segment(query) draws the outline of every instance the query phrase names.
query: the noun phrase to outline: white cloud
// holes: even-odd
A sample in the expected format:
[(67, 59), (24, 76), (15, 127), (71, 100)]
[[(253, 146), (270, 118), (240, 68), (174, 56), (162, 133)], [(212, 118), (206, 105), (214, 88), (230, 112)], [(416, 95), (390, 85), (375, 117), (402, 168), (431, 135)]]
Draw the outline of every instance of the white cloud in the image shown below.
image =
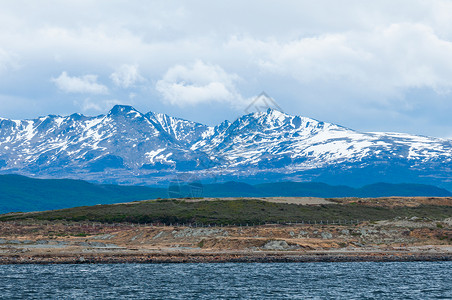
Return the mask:
[(111, 79), (116, 86), (124, 88), (128, 88), (133, 87), (136, 83), (144, 80), (144, 79), (140, 74), (138, 70), (138, 66), (136, 65), (131, 65), (125, 64), (121, 66), (113, 73), (110, 76)]
[(239, 49), (255, 58), (255, 63), (266, 72), (293, 78), (304, 84), (323, 84), (327, 86), (340, 86), (342, 91), (352, 94), (358, 92), (377, 94), (379, 96), (393, 96), (402, 91), (413, 88), (427, 88), (432, 89), (439, 93), (449, 92), (452, 88), (452, 42), (440, 38), (431, 28), (424, 25), (403, 23), (375, 29), (371, 31), (359, 31), (331, 34), (326, 34), (315, 37), (303, 38), (286, 42), (257, 40), (248, 38), (242, 39), (233, 38), (229, 42), (229, 47)]
[(367, 32), (352, 32), (324, 35), (314, 38), (306, 38), (285, 43), (272, 43), (266, 44), (267, 53), (261, 56), (260, 64), (262, 68), (268, 71), (290, 76), (303, 83), (311, 83), (320, 82), (330, 85), (339, 84), (350, 90), (372, 92), (382, 95), (391, 95), (410, 88), (429, 88), (439, 92), (444, 92), (452, 89), (452, 42), (439, 38), (432, 29), (426, 26), (417, 24), (394, 24)]
[(108, 93), (108, 89), (106, 86), (99, 83), (97, 81), (98, 76), (90, 74), (78, 77), (74, 76), (68, 76), (67, 72), (62, 72), (60, 76), (56, 78), (51, 79), (57, 86), (61, 90), (67, 93), (97, 94), (104, 94)]
[(229, 74), (217, 65), (206, 64), (199, 60), (190, 66), (178, 65), (171, 67), (166, 73), (161, 80), (157, 81), (156, 88), (162, 95), (164, 99), (174, 105), (181, 106), (212, 102), (225, 102), (233, 104), (243, 101), (242, 97), (236, 90), (235, 84), (239, 77), (234, 74)]

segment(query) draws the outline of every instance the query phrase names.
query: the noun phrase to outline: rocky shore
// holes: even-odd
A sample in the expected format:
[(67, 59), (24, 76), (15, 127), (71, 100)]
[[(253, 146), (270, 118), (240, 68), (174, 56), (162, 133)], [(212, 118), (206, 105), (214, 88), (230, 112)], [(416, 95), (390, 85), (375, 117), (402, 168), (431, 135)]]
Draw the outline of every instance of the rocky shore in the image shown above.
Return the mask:
[(303, 262), (367, 262), (424, 261), (452, 261), (452, 254), (440, 253), (435, 254), (431, 253), (410, 253), (389, 252), (385, 253), (328, 253), (292, 254), (283, 253), (263, 254), (218, 253), (176, 254), (172, 253), (148, 254), (115, 254), (87, 255), (82, 253), (71, 255), (42, 255), (28, 256), (24, 255), (0, 256), (0, 264), (81, 264), (138, 263), (226, 263), (230, 262), (239, 263), (280, 263)]

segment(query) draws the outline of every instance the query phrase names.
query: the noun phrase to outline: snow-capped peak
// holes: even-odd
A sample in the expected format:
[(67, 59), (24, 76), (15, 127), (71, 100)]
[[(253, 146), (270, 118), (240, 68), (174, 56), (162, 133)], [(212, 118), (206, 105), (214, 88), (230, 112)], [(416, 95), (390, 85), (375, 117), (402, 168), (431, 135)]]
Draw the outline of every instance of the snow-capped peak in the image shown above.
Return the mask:
[(135, 117), (143, 116), (140, 112), (131, 106), (129, 105), (115, 105), (109, 112), (107, 115), (108, 116), (120, 116), (131, 115)]

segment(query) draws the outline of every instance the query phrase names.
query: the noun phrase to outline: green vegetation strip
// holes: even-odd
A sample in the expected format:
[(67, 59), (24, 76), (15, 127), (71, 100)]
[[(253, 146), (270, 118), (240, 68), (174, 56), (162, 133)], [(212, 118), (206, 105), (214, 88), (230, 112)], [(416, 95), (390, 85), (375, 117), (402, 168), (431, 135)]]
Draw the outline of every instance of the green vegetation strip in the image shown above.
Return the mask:
[(229, 225), (250, 224), (302, 222), (349, 220), (368, 220), (373, 221), (391, 219), (398, 217), (414, 217), (427, 218), (439, 220), (452, 216), (452, 206), (429, 206), (389, 208), (375, 207), (360, 205), (326, 205), (316, 206), (274, 203), (257, 200), (240, 200), (187, 202), (174, 200), (154, 200), (123, 204), (89, 206), (41, 212), (6, 215), (0, 215), (0, 221), (32, 219), (43, 220), (89, 221), (111, 223), (127, 222), (138, 223), (162, 223), (166, 224), (185, 223), (217, 224)]

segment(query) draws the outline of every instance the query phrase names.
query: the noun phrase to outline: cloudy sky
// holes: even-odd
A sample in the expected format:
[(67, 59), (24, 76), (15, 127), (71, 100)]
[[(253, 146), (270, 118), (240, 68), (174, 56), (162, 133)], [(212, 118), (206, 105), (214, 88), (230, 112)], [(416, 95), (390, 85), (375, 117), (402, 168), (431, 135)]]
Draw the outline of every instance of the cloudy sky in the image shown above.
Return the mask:
[(89, 115), (105, 113), (115, 104), (131, 104), (143, 113), (151, 110), (213, 125), (227, 119), (232, 120), (242, 113), (251, 99), (263, 91), (272, 96), (286, 113), (305, 116), (336, 123), (362, 131), (393, 131), (452, 138), (452, 1), (383, 0), (375, 1), (264, 1), (83, 1), (5, 1), (0, 1), (0, 116), (10, 118), (31, 118), (42, 115), (79, 112)]

